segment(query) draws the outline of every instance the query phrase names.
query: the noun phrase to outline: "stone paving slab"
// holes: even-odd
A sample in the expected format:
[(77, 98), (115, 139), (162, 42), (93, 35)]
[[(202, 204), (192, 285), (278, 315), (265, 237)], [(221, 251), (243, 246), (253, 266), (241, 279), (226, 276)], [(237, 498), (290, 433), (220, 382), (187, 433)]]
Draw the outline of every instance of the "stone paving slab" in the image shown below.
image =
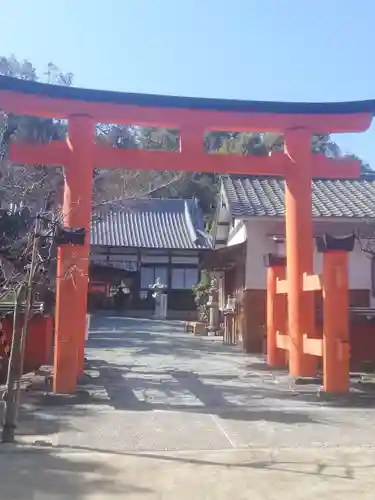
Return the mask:
[[(285, 372), (270, 372), (260, 357), (243, 355), (238, 348), (228, 347), (211, 338), (197, 338), (183, 332), (182, 324), (175, 322), (105, 318), (92, 318), (86, 353), (89, 368), (78, 393), (73, 397), (45, 395), (44, 388), (25, 393), (20, 416), (20, 441), (24, 443), (49, 443), (51, 448), (18, 453), (5, 461), (4, 448), (0, 448), (0, 461), (7, 462), (0, 471), (0, 499), (4, 499), (1, 476), (10, 478), (18, 460), (24, 470), (21, 482), (15, 486), (21, 491), (25, 484), (35, 485), (35, 498), (190, 498), (275, 499), (344, 498), (373, 498), (375, 450), (370, 447), (375, 441), (375, 392), (363, 393), (354, 388), (350, 397), (329, 399), (320, 397), (316, 385), (295, 387)], [(52, 478), (62, 489), (60, 496), (52, 496)], [(38, 468), (43, 487), (31, 477)], [(10, 498), (33, 498), (18, 495)]]
[(375, 416), (375, 411), (350, 410), (345, 413), (341, 410), (323, 408), (319, 410), (309, 410), (290, 407), (289, 409), (267, 409), (241, 413), (238, 418), (234, 419), (230, 412), (228, 414), (222, 413), (220, 423), (223, 429), (237, 448), (254, 447), (278, 447), (311, 448), (345, 446), (368, 446), (375, 431), (373, 424)]
[(82, 396), (61, 401), (48, 397), (39, 397), (24, 411), (28, 425), (27, 442), (32, 442), (32, 428), (39, 441), (43, 428), (48, 429), (48, 440), (53, 443), (84, 446), (110, 451), (211, 449), (256, 446), (321, 446), (342, 444), (360, 446), (374, 441), (375, 431), (371, 425), (375, 416), (374, 397), (366, 399), (327, 401), (318, 397), (316, 386), (297, 387), (292, 385), (286, 373), (268, 371), (260, 358), (243, 355), (238, 348), (224, 346), (215, 339), (194, 337), (184, 333), (180, 323), (172, 322), (99, 317), (92, 319), (90, 337), (86, 351), (90, 367), (85, 384), (81, 388)]
[(318, 498), (325, 500), (373, 500), (375, 484), (375, 450), (352, 448), (312, 450), (308, 449), (267, 449), (206, 451), (142, 453), (131, 454), (90, 452), (51, 448), (7, 450), (3, 448), (0, 458), (1, 500), (79, 500), (109, 500), (117, 498), (179, 500), (229, 500), (314, 500)]
[[(228, 447), (228, 440), (210, 415), (157, 411), (144, 413), (119, 411), (117, 412), (101, 412), (96, 415), (91, 415), (77, 421), (75, 426), (59, 434), (57, 444), (64, 446), (85, 446), (95, 450), (135, 451), (172, 450), (222, 449)], [(86, 429), (90, 429), (89, 437)]]

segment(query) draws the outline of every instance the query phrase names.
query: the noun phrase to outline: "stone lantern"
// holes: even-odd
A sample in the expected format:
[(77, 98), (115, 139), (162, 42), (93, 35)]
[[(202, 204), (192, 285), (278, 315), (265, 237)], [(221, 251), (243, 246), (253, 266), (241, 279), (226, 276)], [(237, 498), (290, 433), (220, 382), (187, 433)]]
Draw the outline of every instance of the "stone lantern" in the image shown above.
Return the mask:
[(219, 294), (218, 283), (215, 277), (212, 278), (210, 288), (208, 289), (209, 299), (207, 303), (207, 307), (209, 310), (209, 320), (208, 331), (211, 335), (215, 335), (219, 332), (220, 328), (219, 305)]
[(167, 317), (167, 296), (166, 292), (167, 285), (163, 284), (160, 278), (158, 277), (153, 285), (149, 287), (153, 292), (152, 296), (155, 301), (155, 305), (154, 316), (155, 318), (164, 319)]

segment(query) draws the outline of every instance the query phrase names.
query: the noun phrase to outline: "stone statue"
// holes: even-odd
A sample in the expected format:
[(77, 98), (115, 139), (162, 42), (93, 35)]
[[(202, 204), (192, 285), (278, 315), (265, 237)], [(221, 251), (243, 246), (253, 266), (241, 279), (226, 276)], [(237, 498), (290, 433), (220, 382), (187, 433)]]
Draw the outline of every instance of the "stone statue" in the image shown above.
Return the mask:
[(160, 277), (158, 277), (153, 285), (149, 287), (153, 292), (152, 296), (155, 301), (155, 306), (154, 315), (156, 318), (160, 318), (165, 319), (167, 315), (167, 294), (163, 292), (165, 292), (167, 285), (162, 284)]

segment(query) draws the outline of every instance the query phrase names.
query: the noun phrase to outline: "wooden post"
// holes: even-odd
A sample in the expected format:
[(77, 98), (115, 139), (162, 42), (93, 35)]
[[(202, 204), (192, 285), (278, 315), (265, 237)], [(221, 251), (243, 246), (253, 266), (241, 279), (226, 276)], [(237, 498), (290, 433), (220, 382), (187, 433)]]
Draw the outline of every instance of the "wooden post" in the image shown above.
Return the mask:
[(69, 118), (68, 129), (68, 144), (70, 153), (65, 170), (65, 181), (63, 210), (65, 226), (75, 228), (83, 227), (87, 229), (87, 235), (83, 246), (66, 245), (58, 248), (56, 307), (55, 353), (53, 391), (60, 393), (75, 393), (78, 374), (82, 373), (85, 337), (88, 281), (88, 265), (90, 242), (90, 227), (92, 203), (92, 184), (94, 140), (94, 121), (88, 116), (74, 116)]
[(285, 365), (286, 361), (286, 353), (282, 350), (277, 348), (277, 332), (279, 331), (285, 334), (287, 326), (286, 303), (286, 294), (276, 294), (276, 285), (277, 279), (285, 279), (285, 267), (276, 266), (267, 268), (267, 362), (270, 367), (280, 367)]
[(286, 242), (287, 270), (288, 296), (288, 333), (290, 337), (289, 370), (291, 376), (315, 376), (317, 363), (314, 357), (303, 353), (303, 337), (305, 333), (312, 334), (315, 329), (315, 303), (313, 294), (303, 292), (302, 288), (303, 273), (313, 274), (313, 241), (312, 218), (312, 155), (310, 145), (310, 134), (309, 130), (298, 130), (285, 132), (285, 144), (287, 153), (294, 165), (287, 168), (285, 179)]
[(326, 251), (323, 255), (323, 364), (324, 370), (323, 379), (324, 391), (334, 393), (346, 393), (349, 389), (349, 309), (348, 286), (348, 252), (342, 251)]
[(285, 266), (286, 262), (285, 258), (280, 257), (269, 254), (265, 260), (267, 268), (267, 357), (267, 362), (270, 367), (280, 367), (286, 364), (287, 353), (282, 350), (277, 348), (277, 331), (286, 333), (287, 324), (286, 307), (286, 294), (276, 294), (276, 284), (278, 279), (285, 279), (286, 271)]

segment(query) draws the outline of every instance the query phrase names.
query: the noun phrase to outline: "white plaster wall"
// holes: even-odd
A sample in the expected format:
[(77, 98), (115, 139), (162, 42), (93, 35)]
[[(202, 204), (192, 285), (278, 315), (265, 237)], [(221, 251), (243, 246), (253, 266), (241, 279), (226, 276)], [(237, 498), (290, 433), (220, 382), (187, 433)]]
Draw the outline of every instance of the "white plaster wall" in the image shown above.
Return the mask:
[(266, 290), (266, 269), (263, 263), (263, 256), (268, 253), (276, 253), (276, 244), (266, 233), (266, 224), (259, 220), (246, 221), (247, 243), (246, 266), (246, 273), (245, 288)]
[(371, 282), (371, 260), (368, 254), (366, 254), (360, 250), (359, 246), (356, 246), (355, 251), (350, 254), (349, 263), (349, 282), (350, 288), (357, 289), (366, 289), (370, 290), (370, 306), (375, 308), (375, 299), (372, 295), (371, 290), (372, 287)]
[[(247, 223), (248, 227), (247, 231), (248, 235), (246, 271), (246, 288), (262, 289), (266, 289), (266, 272), (263, 266), (263, 255), (272, 252), (276, 252), (281, 255), (285, 255), (285, 245), (278, 243), (274, 243), (266, 234), (266, 223), (260, 224), (255, 221), (251, 221)], [(351, 289), (366, 289), (371, 291), (371, 262), (369, 256), (361, 251), (360, 247), (357, 244), (354, 251), (350, 253), (349, 260), (349, 285)], [(319, 274), (322, 270), (322, 255), (316, 251), (314, 253), (314, 272)], [(371, 297), (371, 306), (375, 307), (375, 298)]]
[(228, 242), (227, 246), (231, 246), (242, 243), (246, 240), (247, 236), (246, 222), (236, 219), (234, 223), (234, 226), (232, 230), (232, 234), (230, 233), (228, 238)]

